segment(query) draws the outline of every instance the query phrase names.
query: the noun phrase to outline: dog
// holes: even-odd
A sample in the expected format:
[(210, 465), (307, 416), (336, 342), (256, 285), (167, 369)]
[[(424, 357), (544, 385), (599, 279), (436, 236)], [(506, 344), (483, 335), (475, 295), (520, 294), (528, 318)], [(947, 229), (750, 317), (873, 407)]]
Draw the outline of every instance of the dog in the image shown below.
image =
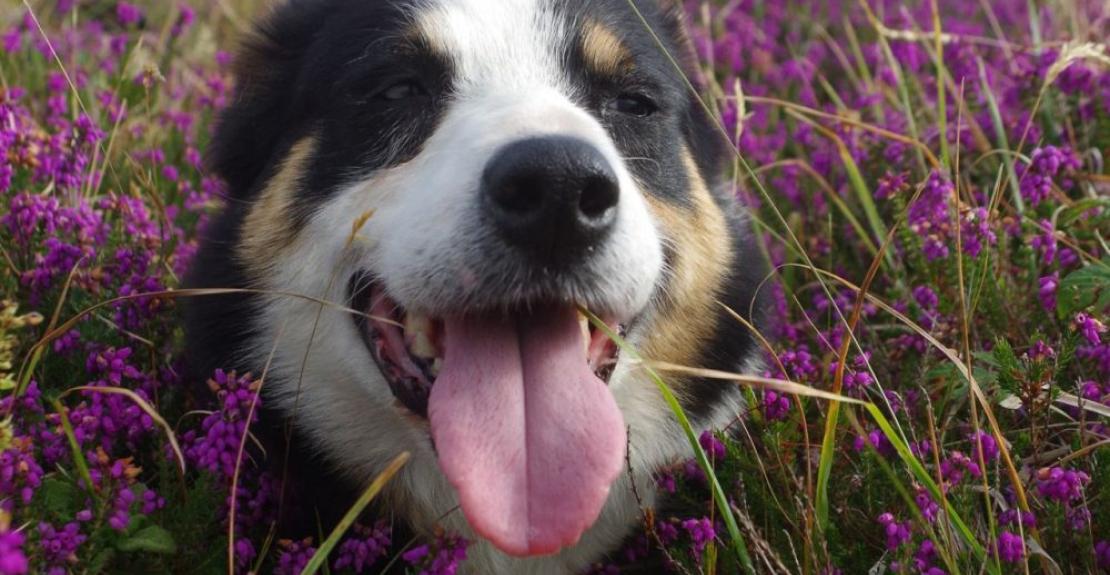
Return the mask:
[[(227, 207), (208, 227), (187, 285), (198, 288), (240, 288), (243, 292), (195, 299), (186, 309), (187, 356), (198, 375), (222, 368), (262, 374), (265, 413), (291, 429), (293, 471), (322, 476), (313, 494), (358, 493), (403, 451), (412, 456), (381, 496), (391, 516), (426, 535), (439, 527), (468, 537), (470, 573), (578, 573), (633, 535), (644, 507), (658, 504), (652, 474), (692, 455), (692, 448), (658, 387), (634, 355), (644, 360), (730, 371), (757, 369), (760, 352), (748, 328), (729, 314), (730, 308), (758, 325), (762, 307), (758, 293), (766, 268), (725, 175), (732, 148), (687, 80), (697, 77), (696, 60), (679, 1), (665, 0), (283, 0), (257, 27), (237, 56), (235, 94), (216, 125), (208, 164), (229, 186)], [(743, 412), (743, 395), (735, 384), (686, 376), (666, 378), (697, 432), (724, 427)], [(619, 352), (618, 333), (637, 354)]]

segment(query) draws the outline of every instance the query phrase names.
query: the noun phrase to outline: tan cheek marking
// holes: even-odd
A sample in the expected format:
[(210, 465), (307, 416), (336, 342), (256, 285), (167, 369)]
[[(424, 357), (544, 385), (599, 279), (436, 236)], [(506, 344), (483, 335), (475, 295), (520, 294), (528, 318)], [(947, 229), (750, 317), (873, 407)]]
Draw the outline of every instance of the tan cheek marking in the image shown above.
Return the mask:
[(716, 303), (729, 273), (733, 257), (731, 232), (724, 213), (712, 196), (688, 150), (683, 155), (689, 176), (692, 205), (688, 207), (673, 205), (649, 196), (648, 203), (673, 252), (666, 293), (649, 329), (649, 335), (643, 349), (645, 356), (652, 360), (697, 367), (701, 352), (714, 336), (716, 322), (720, 312)]
[(316, 139), (310, 136), (296, 142), (282, 163), (279, 170), (268, 182), (251, 207), (244, 221), (241, 236), (236, 255), (249, 271), (258, 276), (266, 272), (284, 250), (292, 244), (296, 236), (290, 214), (300, 178), (306, 169), (316, 147)]
[(584, 25), (582, 39), (582, 49), (586, 65), (591, 71), (603, 75), (612, 76), (628, 70), (631, 66), (632, 58), (627, 48), (615, 34), (612, 30), (595, 21), (590, 21)]

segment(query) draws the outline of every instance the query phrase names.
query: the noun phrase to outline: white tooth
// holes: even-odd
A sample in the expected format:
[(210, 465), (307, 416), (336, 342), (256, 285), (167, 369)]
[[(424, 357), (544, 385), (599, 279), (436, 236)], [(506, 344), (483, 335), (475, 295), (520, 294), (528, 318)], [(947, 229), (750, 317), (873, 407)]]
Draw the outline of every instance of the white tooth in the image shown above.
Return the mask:
[(432, 325), (431, 319), (427, 316), (409, 313), (405, 316), (404, 323), (404, 330), (407, 335), (415, 335), (419, 333), (426, 333), (431, 331)]
[(436, 357), (436, 349), (425, 332), (415, 332), (413, 336), (409, 349), (413, 356), (425, 359), (432, 359)]
[(432, 363), (430, 367), (430, 371), (433, 377), (438, 377), (442, 366), (442, 358), (436, 358)]

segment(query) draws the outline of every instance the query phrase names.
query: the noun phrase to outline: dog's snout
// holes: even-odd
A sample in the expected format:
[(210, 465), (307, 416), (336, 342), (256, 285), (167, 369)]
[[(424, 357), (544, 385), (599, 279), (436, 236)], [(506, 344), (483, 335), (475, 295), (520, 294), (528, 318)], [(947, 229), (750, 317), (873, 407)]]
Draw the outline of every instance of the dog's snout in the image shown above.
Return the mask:
[(580, 139), (558, 136), (549, 136), (518, 141), (505, 146), (495, 154), (486, 167), (482, 179), (482, 194), (483, 208), (500, 234), (507, 243), (530, 252), (530, 256), (548, 260), (576, 257), (603, 239), (615, 223), (620, 193), (617, 177), (611, 165), (596, 147)]

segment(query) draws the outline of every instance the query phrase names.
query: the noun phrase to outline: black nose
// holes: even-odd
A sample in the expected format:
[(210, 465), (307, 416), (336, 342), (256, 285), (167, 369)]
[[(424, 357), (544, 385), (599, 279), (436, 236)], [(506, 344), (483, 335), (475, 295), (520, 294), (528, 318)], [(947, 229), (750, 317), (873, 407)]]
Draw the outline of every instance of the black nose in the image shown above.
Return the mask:
[(501, 236), (507, 243), (528, 252), (530, 256), (553, 262), (576, 259), (603, 239), (612, 228), (615, 221), (620, 192), (616, 176), (611, 166), (598, 149), (584, 141), (570, 137), (551, 136), (518, 141), (505, 146), (493, 156), (482, 175), (482, 206)]

